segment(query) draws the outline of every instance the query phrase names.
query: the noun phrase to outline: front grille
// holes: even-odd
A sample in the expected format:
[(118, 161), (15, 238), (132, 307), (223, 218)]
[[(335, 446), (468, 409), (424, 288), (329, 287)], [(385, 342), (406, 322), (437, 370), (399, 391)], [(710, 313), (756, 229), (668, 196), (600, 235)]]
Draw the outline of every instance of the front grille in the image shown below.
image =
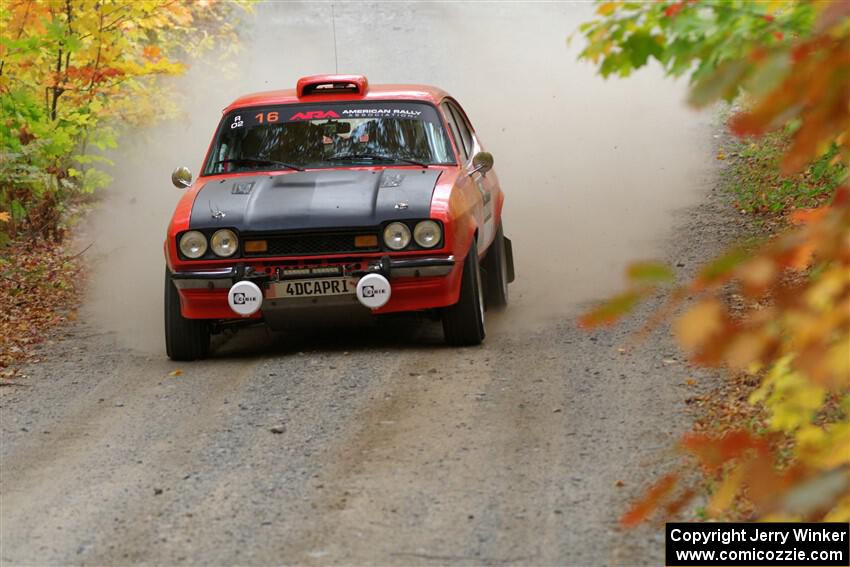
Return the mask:
[(267, 252), (244, 252), (244, 257), (283, 256), (304, 256), (361, 252), (373, 252), (381, 249), (377, 247), (355, 247), (355, 237), (367, 235), (376, 236), (376, 232), (368, 231), (309, 233), (261, 236), (245, 236), (243, 240), (267, 240)]

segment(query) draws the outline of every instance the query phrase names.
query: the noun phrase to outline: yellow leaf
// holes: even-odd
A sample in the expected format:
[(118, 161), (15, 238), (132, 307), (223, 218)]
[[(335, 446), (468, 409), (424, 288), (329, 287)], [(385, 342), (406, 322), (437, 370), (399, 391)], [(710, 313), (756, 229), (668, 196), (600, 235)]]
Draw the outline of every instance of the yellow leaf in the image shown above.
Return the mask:
[(813, 308), (819, 310), (829, 310), (834, 308), (834, 303), (841, 295), (848, 285), (850, 276), (846, 271), (845, 267), (838, 265), (829, 270), (824, 273), (806, 290), (805, 295), (806, 302)]
[(769, 0), (766, 5), (766, 11), (769, 13), (774, 13), (779, 11), (787, 7), (787, 0)]
[(845, 332), (828, 351), (825, 358), (833, 379), (834, 387), (839, 388), (843, 386), (846, 388), (847, 378), (850, 374), (850, 338)]
[(620, 2), (611, 1), (602, 3), (597, 9), (597, 14), (603, 16), (608, 16), (612, 14), (619, 6)]
[(178, 369), (175, 370), (169, 373), (169, 376), (175, 377), (173, 376), (179, 376), (183, 374), (182, 370)]
[(734, 499), (742, 482), (745, 470), (744, 464), (739, 464), (727, 474), (718, 488), (714, 493), (708, 508), (709, 514), (713, 517), (717, 517), (730, 506)]
[(792, 369), (790, 365), (791, 357), (785, 357), (779, 360), (770, 371), (760, 387), (750, 395), (750, 404), (763, 401), (770, 414), (769, 422), (771, 430), (792, 433), (811, 423), (816, 412), (822, 405), (827, 391), (822, 387), (810, 381), (802, 374)]
[(0, 222), (9, 222), (11, 218), (9, 212), (3, 211), (1, 212), (0, 213)]
[(819, 447), (807, 447), (808, 449), (817, 450), (816, 454), (806, 454), (807, 462), (824, 470), (831, 469), (847, 465), (850, 461), (850, 423), (846, 423), (829, 424), (824, 430), (824, 437), (821, 442)]
[(810, 424), (806, 424), (796, 432), (795, 438), (798, 448), (798, 452), (802, 454), (817, 452), (823, 445), (827, 438), (826, 432), (823, 428)]
[(847, 523), (850, 519), (850, 498), (844, 496), (839, 502), (822, 520), (824, 522), (838, 522)]

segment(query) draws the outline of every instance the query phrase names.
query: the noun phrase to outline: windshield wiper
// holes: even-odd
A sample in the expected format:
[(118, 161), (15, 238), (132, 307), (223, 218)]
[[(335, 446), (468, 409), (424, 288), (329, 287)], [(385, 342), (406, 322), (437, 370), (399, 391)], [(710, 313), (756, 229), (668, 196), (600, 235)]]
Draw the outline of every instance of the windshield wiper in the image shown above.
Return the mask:
[(336, 160), (353, 160), (360, 159), (381, 160), (405, 163), (419, 166), (425, 168), (429, 167), (429, 164), (414, 160), (378, 154), (362, 153), (355, 154), (345, 154), (332, 156), (325, 159)]
[(236, 158), (228, 158), (217, 161), (212, 165), (218, 165), (226, 163), (232, 163), (236, 162), (247, 163), (251, 163), (261, 165), (271, 165), (282, 166), (286, 168), (298, 171), (303, 171), (303, 169), (297, 166), (287, 163), (279, 161), (253, 157), (238, 157)]

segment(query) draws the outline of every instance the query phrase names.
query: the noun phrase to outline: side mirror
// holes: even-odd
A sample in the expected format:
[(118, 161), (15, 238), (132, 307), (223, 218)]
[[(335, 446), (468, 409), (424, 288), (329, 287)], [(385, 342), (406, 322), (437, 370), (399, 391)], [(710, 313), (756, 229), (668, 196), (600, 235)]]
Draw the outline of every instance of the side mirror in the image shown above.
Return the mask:
[(472, 168), (469, 173), (469, 175), (479, 172), (483, 175), (492, 169), (494, 163), (494, 159), (491, 153), (482, 151), (473, 156), (472, 164)]
[(192, 174), (188, 167), (178, 167), (173, 172), (171, 177), (173, 185), (180, 189), (189, 187), (192, 182)]

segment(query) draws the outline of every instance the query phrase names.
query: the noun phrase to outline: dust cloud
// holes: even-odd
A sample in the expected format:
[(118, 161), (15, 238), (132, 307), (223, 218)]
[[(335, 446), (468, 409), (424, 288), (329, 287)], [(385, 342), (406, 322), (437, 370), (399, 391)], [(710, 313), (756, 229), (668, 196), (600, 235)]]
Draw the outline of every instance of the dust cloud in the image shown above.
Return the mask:
[(647, 69), (626, 80), (602, 80), (590, 64), (576, 61), (581, 39), (568, 46), (565, 38), (592, 15), (592, 5), (564, 3), (512, 3), (334, 4), (265, 2), (242, 25), (244, 49), (226, 72), (211, 60), (197, 63), (175, 83), (183, 113), (148, 130), (127, 133), (116, 161), (114, 187), (84, 233), (94, 244), (88, 254), (92, 267), (86, 315), (125, 345), (151, 353), (162, 353), (163, 240), (171, 212), (181, 193), (169, 183), (172, 168), (188, 164), (196, 174), (223, 107), (235, 97), (246, 92), (292, 87), (300, 75), (333, 72), (366, 74), (372, 83), (430, 83), (446, 89), (464, 105), (486, 148), (494, 154), (500, 181), (507, 194), (505, 227), (514, 244), (518, 278), (512, 289), (512, 307), (500, 319), (500, 327), (522, 325), (573, 314), (578, 303), (604, 296), (622, 286), (622, 268), (631, 260), (655, 255), (669, 234), (674, 212), (697, 201), (710, 177), (709, 116), (693, 112), (684, 105), (685, 86), (664, 79), (658, 69)]

